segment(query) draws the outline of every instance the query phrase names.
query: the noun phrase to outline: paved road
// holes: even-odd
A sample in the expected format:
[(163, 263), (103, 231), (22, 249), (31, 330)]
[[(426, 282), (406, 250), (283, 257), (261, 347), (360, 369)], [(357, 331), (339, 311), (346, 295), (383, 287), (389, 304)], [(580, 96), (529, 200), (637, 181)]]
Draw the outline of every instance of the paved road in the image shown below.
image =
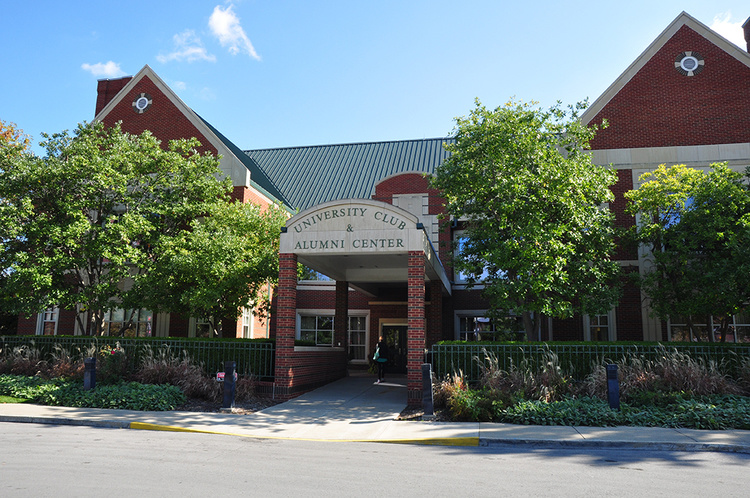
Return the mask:
[(526, 446), (504, 447), (451, 447), (261, 439), (211, 434), (161, 432), (30, 424), (1, 424), (0, 429), (0, 497), (131, 496), (405, 496), (650, 496), (698, 496), (747, 497), (747, 470), (750, 466), (750, 455), (709, 452), (665, 452), (579, 448), (537, 449)]

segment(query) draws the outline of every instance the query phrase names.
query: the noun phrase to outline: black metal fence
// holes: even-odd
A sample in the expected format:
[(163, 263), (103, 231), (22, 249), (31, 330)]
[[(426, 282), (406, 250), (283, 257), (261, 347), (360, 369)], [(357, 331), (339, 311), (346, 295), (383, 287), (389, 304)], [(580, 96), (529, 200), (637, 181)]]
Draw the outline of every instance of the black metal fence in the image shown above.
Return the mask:
[(209, 375), (223, 370), (224, 361), (235, 361), (239, 375), (252, 375), (261, 380), (273, 380), (274, 374), (275, 342), (235, 339), (145, 338), (99, 337), (85, 336), (0, 336), (0, 353), (11, 352), (15, 347), (26, 346), (32, 347), (40, 352), (42, 359), (49, 360), (55, 352), (56, 346), (66, 350), (73, 356), (91, 356), (106, 346), (113, 348), (118, 344), (124, 349), (130, 367), (134, 368), (138, 366), (150, 347), (155, 355), (161, 350), (167, 349), (173, 356), (180, 356), (184, 352), (195, 362), (202, 365)]
[(696, 344), (608, 343), (553, 343), (496, 344), (437, 344), (432, 346), (430, 353), (433, 370), (439, 379), (460, 371), (468, 382), (477, 382), (480, 377), (480, 369), (477, 359), (484, 362), (486, 353), (492, 353), (498, 361), (498, 368), (507, 371), (513, 365), (520, 366), (523, 361), (527, 362), (531, 368), (538, 368), (548, 361), (551, 352), (557, 356), (558, 365), (576, 380), (582, 380), (592, 371), (594, 366), (605, 363), (619, 363), (624, 358), (630, 355), (640, 356), (647, 360), (654, 360), (667, 351), (676, 351), (704, 361), (714, 361), (723, 373), (733, 376), (744, 359), (750, 358), (750, 345), (706, 343)]

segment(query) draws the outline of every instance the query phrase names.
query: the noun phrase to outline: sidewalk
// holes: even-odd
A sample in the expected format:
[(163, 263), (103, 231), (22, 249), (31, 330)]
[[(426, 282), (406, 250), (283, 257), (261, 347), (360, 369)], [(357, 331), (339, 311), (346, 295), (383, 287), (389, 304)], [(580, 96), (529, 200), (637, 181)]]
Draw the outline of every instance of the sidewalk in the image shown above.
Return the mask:
[(25, 404), (0, 404), (0, 422), (16, 422), (88, 426), (112, 428), (211, 433), (257, 438), (308, 440), (338, 442), (346, 441), (461, 446), (521, 445), (538, 448), (579, 447), (665, 450), (670, 451), (709, 451), (750, 453), (750, 430), (706, 431), (682, 429), (623, 427), (608, 428), (556, 426), (521, 426), (508, 424), (412, 421), (396, 421), (396, 417), (405, 408), (406, 392), (405, 378), (395, 378), (381, 384), (374, 384), (372, 376), (354, 376), (340, 380), (292, 400), (249, 415), (224, 413), (180, 412), (153, 412), (55, 407)]

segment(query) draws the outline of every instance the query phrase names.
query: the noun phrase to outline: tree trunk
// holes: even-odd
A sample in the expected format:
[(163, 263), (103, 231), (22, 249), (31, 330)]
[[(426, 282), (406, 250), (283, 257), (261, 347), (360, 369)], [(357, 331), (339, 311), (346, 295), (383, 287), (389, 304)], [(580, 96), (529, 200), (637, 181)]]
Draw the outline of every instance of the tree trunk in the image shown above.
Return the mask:
[(539, 318), (539, 314), (534, 314), (533, 318), (531, 312), (523, 312), (522, 315), (525, 330), (527, 338), (527, 341), (534, 341), (538, 339), (537, 335)]

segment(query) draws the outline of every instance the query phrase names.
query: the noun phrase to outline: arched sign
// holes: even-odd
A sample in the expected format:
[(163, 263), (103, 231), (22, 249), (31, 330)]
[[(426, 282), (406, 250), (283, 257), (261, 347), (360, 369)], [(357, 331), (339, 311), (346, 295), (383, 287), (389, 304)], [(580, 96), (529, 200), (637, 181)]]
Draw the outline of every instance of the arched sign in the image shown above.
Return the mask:
[(281, 238), (281, 253), (312, 254), (329, 253), (334, 254), (375, 252), (380, 253), (402, 253), (412, 250), (424, 250), (423, 233), (416, 217), (406, 211), (387, 203), (363, 199), (352, 199), (328, 202), (299, 213), (287, 222), (286, 229)]

